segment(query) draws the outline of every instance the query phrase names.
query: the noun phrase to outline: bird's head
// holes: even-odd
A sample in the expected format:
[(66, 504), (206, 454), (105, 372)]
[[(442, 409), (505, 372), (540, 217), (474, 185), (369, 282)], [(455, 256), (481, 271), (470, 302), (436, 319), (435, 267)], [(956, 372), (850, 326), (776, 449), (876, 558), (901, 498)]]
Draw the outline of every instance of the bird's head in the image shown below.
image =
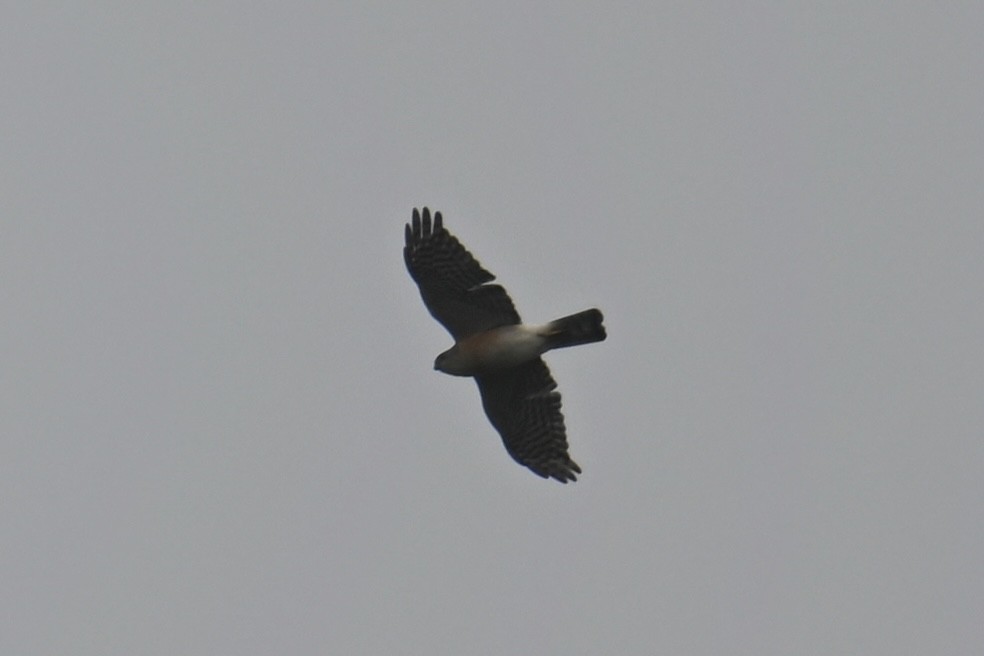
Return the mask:
[(461, 376), (467, 376), (474, 375), (469, 370), (456, 345), (438, 355), (435, 360), (434, 365), (434, 369), (450, 375)]

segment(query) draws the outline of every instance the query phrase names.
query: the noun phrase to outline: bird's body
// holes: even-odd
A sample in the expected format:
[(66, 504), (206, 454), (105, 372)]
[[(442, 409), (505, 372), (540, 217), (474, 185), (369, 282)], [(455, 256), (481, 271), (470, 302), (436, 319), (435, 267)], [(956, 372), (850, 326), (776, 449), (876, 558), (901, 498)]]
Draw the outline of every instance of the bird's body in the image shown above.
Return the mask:
[(438, 356), (435, 362), (435, 369), (451, 375), (472, 377), (486, 373), (508, 369), (525, 363), (538, 357), (545, 351), (546, 341), (542, 334), (542, 327), (516, 324), (501, 327), (466, 337)]
[(592, 309), (542, 325), (515, 324), (500, 327), (468, 336), (440, 355), (435, 363), (435, 369), (455, 376), (475, 376), (518, 366), (538, 357), (549, 350), (604, 340), (605, 334), (600, 311)]
[(508, 452), (517, 461), (541, 476), (564, 482), (575, 480), (580, 468), (569, 456), (559, 394), (552, 376), (540, 356), (550, 350), (605, 340), (602, 312), (596, 309), (587, 310), (540, 325), (524, 325), (502, 286), (485, 284), (495, 279), (443, 226), (441, 213), (436, 213), (432, 224), (429, 210), (425, 207), (422, 216), (414, 209), (412, 224), (407, 224), (404, 257), (408, 271), (419, 287), (421, 295), (430, 313), (447, 328), (455, 339), (455, 345), (437, 357), (433, 368), (452, 375), (474, 377), (478, 384), (486, 414), (501, 436)]

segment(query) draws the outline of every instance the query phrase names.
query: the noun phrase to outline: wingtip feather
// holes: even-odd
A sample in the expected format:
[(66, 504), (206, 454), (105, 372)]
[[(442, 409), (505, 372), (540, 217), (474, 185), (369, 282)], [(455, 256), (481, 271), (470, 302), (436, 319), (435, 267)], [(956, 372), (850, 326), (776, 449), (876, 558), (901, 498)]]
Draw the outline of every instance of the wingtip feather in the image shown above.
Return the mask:
[(422, 211), (422, 237), (425, 238), (432, 234), (431, 227), (431, 216), (429, 208), (424, 207)]

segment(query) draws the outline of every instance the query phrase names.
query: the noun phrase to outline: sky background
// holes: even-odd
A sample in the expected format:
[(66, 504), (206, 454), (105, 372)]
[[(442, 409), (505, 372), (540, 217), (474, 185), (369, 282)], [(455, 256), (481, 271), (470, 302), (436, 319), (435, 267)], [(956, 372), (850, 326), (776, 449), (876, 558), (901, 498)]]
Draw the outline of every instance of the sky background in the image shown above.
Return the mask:
[[(969, 654), (984, 645), (984, 216), (984, 9), (979, 2), (352, 3), (13, 3), (1, 12), (0, 181), (0, 653), (13, 655), (518, 654)], [(585, 472), (575, 485), (543, 480), (513, 463), (485, 418), (474, 383), (432, 372), (432, 361), (451, 339), (428, 315), (402, 263), (403, 225), (424, 204), (444, 213), (445, 223), (510, 292), (523, 318), (536, 323), (596, 305), (605, 311), (608, 341), (547, 356), (563, 395), (571, 452)]]

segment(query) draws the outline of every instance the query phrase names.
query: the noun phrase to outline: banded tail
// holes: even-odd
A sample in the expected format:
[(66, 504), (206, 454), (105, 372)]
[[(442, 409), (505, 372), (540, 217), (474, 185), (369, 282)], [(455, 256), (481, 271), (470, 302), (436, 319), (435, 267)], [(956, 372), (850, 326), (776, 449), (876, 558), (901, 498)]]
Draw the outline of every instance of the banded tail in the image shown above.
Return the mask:
[(607, 335), (603, 323), (603, 316), (600, 310), (594, 308), (554, 320), (547, 325), (545, 335), (550, 349), (561, 348), (597, 342), (605, 340)]

